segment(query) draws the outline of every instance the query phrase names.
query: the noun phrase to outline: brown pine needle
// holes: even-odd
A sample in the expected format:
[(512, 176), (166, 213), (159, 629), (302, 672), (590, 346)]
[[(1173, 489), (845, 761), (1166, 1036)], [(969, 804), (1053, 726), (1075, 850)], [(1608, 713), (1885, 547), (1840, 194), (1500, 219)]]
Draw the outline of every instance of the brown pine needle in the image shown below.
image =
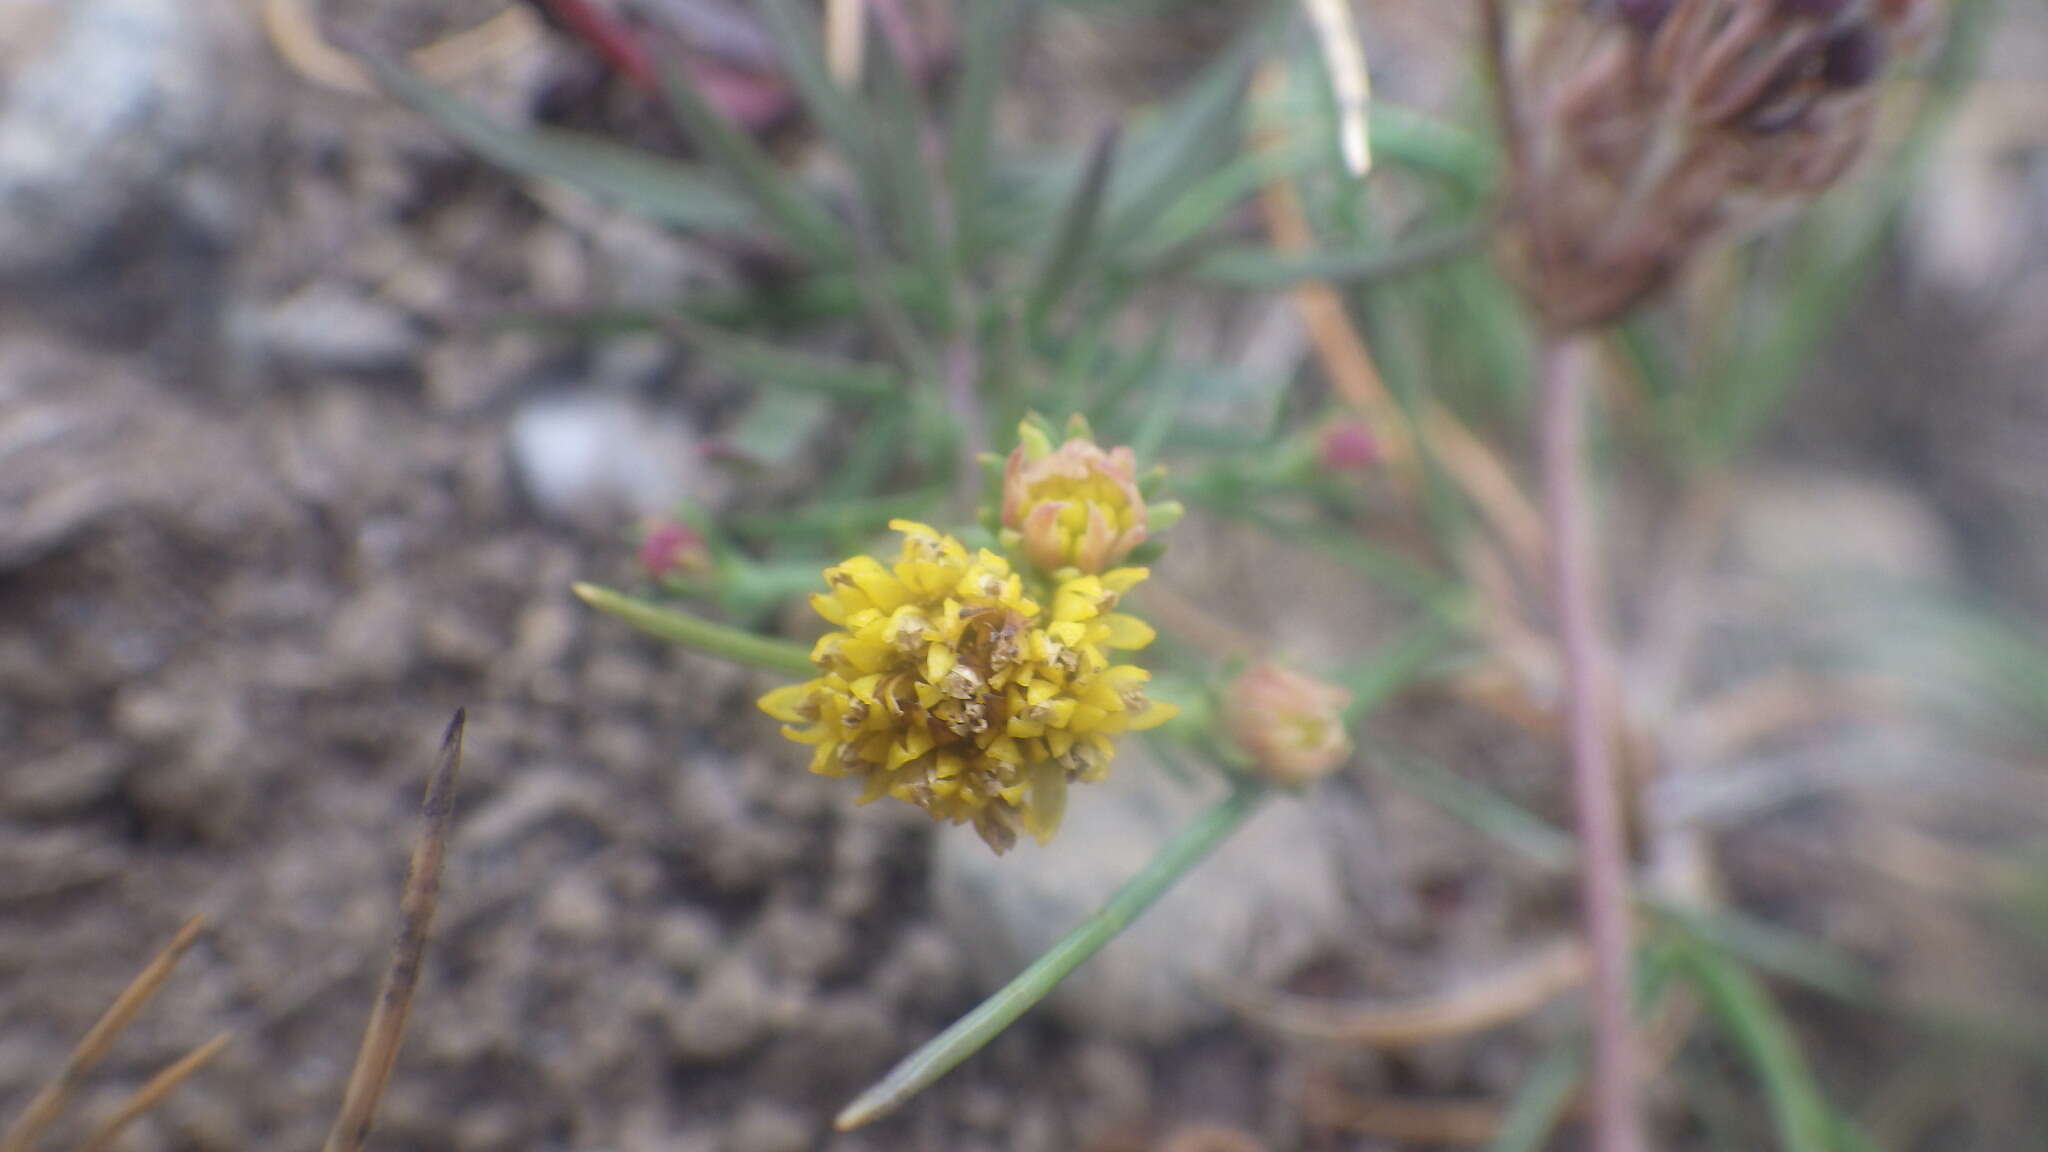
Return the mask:
[(1383, 1048), (1402, 1048), (1475, 1033), (1522, 1017), (1585, 980), (1587, 961), (1585, 950), (1576, 940), (1559, 940), (1536, 950), (1505, 969), (1446, 992), (1405, 1001), (1345, 1004), (1304, 997), (1280, 997), (1261, 1002), (1241, 1002), (1238, 1009), (1261, 1024), (1296, 1036)]
[(203, 917), (196, 916), (188, 920), (161, 952), (137, 975), (75, 1047), (57, 1076), (34, 1097), (18, 1121), (0, 1139), (0, 1152), (27, 1152), (37, 1137), (59, 1113), (84, 1074), (97, 1064), (118, 1036), (164, 984), (181, 956), (189, 949), (203, 927)]
[[(353, 56), (335, 47), (325, 37), (308, 0), (261, 0), (260, 19), (274, 53), (299, 77), (321, 87), (356, 95), (373, 95), (378, 90)], [(411, 54), (412, 64), (433, 79), (447, 81), (532, 50), (542, 42), (543, 34), (538, 18), (527, 6), (514, 4), (474, 26), (456, 32)]]
[(1499, 1129), (1503, 1113), (1497, 1105), (1480, 1101), (1440, 1100), (1414, 1100), (1391, 1097), (1353, 1098), (1331, 1087), (1315, 1094), (1308, 1107), (1310, 1121), (1316, 1125), (1410, 1145), (1450, 1147), (1476, 1147), (1493, 1141)]
[(429, 781), (422, 810), (425, 825), (416, 844), (402, 899), (400, 933), (388, 973), (374, 1006), (337, 1118), (324, 1146), (325, 1152), (355, 1152), (364, 1146), (395, 1063), (436, 908), (436, 896), (454, 811), (453, 796), (461, 764), (466, 712), (458, 708), (445, 733), (437, 763)]
[(224, 1031), (165, 1068), (128, 1098), (112, 1116), (99, 1127), (84, 1147), (84, 1152), (104, 1152), (127, 1126), (157, 1106), (168, 1094), (225, 1048), (231, 1037)]

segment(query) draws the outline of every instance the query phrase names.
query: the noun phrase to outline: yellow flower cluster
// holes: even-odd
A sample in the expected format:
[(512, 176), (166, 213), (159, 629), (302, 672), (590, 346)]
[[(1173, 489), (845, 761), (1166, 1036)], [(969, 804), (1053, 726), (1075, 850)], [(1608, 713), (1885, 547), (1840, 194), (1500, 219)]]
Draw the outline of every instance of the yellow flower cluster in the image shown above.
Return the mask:
[(1107, 773), (1116, 733), (1153, 727), (1175, 714), (1170, 704), (1147, 699), (1145, 669), (1111, 663), (1111, 651), (1143, 649), (1155, 636), (1148, 624), (1113, 610), (1122, 594), (1147, 576), (1141, 567), (1085, 575), (1071, 568), (1055, 573), (1047, 607), (1026, 595), (1024, 581), (1000, 555), (984, 550), (972, 555), (961, 542), (921, 524), (898, 520), (890, 526), (905, 535), (899, 560), (890, 566), (863, 554), (825, 571), (828, 592), (812, 598), (813, 606), (836, 629), (820, 639), (811, 653), (820, 675), (766, 694), (759, 706), (785, 723), (785, 736), (813, 746), (812, 772), (863, 779), (862, 803), (886, 794), (923, 807), (936, 819), (969, 824), (1000, 854), (1012, 845), (1020, 829), (1045, 842), (1059, 827), (1069, 782), (1099, 780)]

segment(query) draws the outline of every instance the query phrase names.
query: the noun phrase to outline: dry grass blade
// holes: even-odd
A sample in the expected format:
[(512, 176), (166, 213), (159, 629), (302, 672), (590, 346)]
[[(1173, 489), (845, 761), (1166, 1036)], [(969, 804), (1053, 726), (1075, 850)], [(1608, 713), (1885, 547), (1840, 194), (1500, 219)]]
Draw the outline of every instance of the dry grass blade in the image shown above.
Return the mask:
[(1575, 940), (1560, 940), (1539, 949), (1505, 969), (1445, 993), (1401, 1002), (1344, 1005), (1299, 996), (1238, 1003), (1239, 1010), (1259, 1023), (1296, 1036), (1386, 1048), (1408, 1047), (1480, 1031), (1520, 1018), (1585, 980), (1587, 968), (1586, 950)]
[(1477, 1147), (1493, 1140), (1501, 1125), (1502, 1110), (1489, 1102), (1461, 1100), (1418, 1100), (1387, 1096), (1356, 1098), (1331, 1082), (1313, 1086), (1304, 1101), (1305, 1120), (1315, 1127), (1345, 1131), (1405, 1145), (1432, 1147)]
[(400, 932), (392, 963), (373, 1009), (337, 1118), (324, 1146), (326, 1152), (351, 1152), (363, 1148), (396, 1059), (435, 911), (438, 885), (453, 816), (453, 797), (461, 762), (466, 713), (458, 708), (445, 734), (438, 760), (429, 781), (422, 810), (425, 825), (415, 847), (401, 905)]
[(221, 1033), (165, 1068), (128, 1098), (113, 1115), (98, 1128), (84, 1147), (84, 1152), (104, 1152), (128, 1125), (157, 1106), (168, 1094), (226, 1047), (230, 1039), (229, 1033)]
[(19, 1119), (0, 1140), (0, 1152), (27, 1152), (36, 1138), (59, 1113), (82, 1076), (98, 1063), (120, 1033), (153, 997), (203, 928), (203, 918), (196, 916), (187, 921), (160, 953), (141, 971), (79, 1042), (54, 1080), (39, 1092)]

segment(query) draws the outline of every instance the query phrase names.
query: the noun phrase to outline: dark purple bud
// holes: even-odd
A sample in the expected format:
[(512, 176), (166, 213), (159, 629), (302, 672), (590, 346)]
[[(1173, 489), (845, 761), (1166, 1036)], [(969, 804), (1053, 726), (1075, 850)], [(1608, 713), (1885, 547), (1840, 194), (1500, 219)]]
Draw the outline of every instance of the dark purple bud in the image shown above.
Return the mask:
[(1871, 83), (1882, 69), (1886, 58), (1886, 43), (1880, 31), (1868, 24), (1854, 24), (1831, 35), (1822, 48), (1821, 77), (1828, 86), (1836, 88), (1855, 88)]
[(1788, 16), (1805, 18), (1825, 23), (1833, 20), (1842, 14), (1850, 5), (1853, 0), (1778, 0), (1779, 11)]
[(1669, 15), (1674, 5), (1674, 0), (1613, 0), (1613, 8), (1620, 20), (1639, 32), (1646, 35), (1654, 33)]

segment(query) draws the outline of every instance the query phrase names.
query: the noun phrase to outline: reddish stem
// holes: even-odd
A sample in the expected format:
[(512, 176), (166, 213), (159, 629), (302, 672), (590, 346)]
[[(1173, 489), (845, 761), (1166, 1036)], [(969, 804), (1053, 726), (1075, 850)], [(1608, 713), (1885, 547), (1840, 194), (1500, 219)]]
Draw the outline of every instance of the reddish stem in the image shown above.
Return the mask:
[(1547, 334), (1540, 353), (1541, 395), (1541, 448), (1546, 516), (1550, 524), (1553, 592), (1565, 676), (1574, 805), (1581, 860), (1581, 898), (1591, 953), (1593, 1146), (1597, 1152), (1640, 1152), (1644, 1146), (1637, 1108), (1631, 1003), (1632, 969), (1627, 852), (1624, 842), (1602, 664), (1603, 649), (1595, 604), (1596, 562), (1583, 468), (1586, 371), (1572, 336)]
[(660, 89), (647, 53), (625, 24), (602, 12), (587, 0), (541, 0), (546, 8), (573, 34), (583, 40), (642, 91), (653, 93)]

